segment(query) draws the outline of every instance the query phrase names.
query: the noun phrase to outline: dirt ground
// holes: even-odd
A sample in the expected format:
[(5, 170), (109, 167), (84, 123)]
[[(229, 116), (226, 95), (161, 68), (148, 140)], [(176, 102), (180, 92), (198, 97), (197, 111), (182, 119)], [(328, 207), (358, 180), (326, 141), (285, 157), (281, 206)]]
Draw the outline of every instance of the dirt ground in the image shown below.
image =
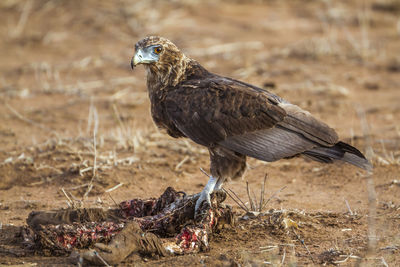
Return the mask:
[[(172, 39), (188, 56), (196, 59), (209, 70), (263, 87), (306, 109), (336, 129), (341, 139), (357, 147), (370, 158), (374, 165), (373, 177), (348, 164), (324, 165), (299, 158), (268, 163), (251, 159), (245, 179), (226, 183), (225, 188), (233, 191), (247, 203), (246, 180), (258, 199), (264, 176), (268, 174), (265, 193), (265, 199), (272, 197), (262, 215), (254, 219), (239, 220), (235, 228), (223, 230), (212, 238), (211, 251), (193, 255), (162, 258), (127, 258), (124, 264), (140, 266), (218, 266), (317, 265), (322, 264), (348, 266), (367, 264), (374, 266), (400, 266), (400, 2), (395, 0), (323, 1), (280, 1), (276, 0), (238, 1), (164, 1), (150, 0), (132, 1), (2, 0), (0, 6), (0, 265), (68, 265), (66, 258), (19, 253), (21, 246), (18, 232), (31, 211), (66, 208), (71, 203), (85, 207), (115, 207), (114, 203), (133, 198), (157, 197), (169, 186), (190, 193), (199, 192), (209, 179), (199, 169), (209, 170), (208, 151), (188, 140), (176, 140), (157, 130), (150, 117), (144, 70), (140, 66), (132, 72), (129, 65), (135, 42), (147, 35), (156, 34)], [(244, 213), (232, 199), (228, 199), (240, 218)], [(119, 185), (114, 191), (105, 191)]]

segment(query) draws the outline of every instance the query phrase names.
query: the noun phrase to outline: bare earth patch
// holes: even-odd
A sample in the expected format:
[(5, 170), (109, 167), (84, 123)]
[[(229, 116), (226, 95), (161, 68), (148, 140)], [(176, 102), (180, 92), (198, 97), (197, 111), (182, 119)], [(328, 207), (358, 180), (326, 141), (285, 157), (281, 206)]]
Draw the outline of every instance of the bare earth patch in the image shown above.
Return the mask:
[(200, 191), (208, 179), (200, 170), (209, 168), (208, 151), (190, 141), (171, 138), (155, 129), (150, 116), (144, 72), (140, 67), (131, 72), (129, 64), (135, 42), (148, 34), (157, 34), (168, 38), (211, 71), (264, 87), (311, 112), (337, 130), (341, 139), (357, 147), (369, 156), (374, 165), (373, 176), (349, 165), (325, 165), (300, 159), (284, 160), (268, 164), (252, 159), (244, 181), (233, 181), (225, 185), (226, 191), (233, 192), (250, 208), (246, 184), (247, 180), (252, 201), (259, 202), (264, 175), (268, 173), (263, 197), (269, 201), (260, 213), (247, 213), (230, 197), (225, 201), (234, 207), (236, 226), (222, 229), (212, 235), (209, 251), (187, 255), (163, 257), (128, 257), (123, 263), (140, 266), (177, 266), (322, 265), (351, 266), (364, 263), (373, 266), (396, 266), (400, 264), (400, 104), (400, 34), (399, 5), (395, 0), (347, 1), (173, 1), (78, 1), (14, 0), (0, 3), (0, 70), (0, 264), (34, 266), (54, 265), (67, 266), (70, 259), (66, 256), (47, 256), (40, 252), (26, 253), (20, 233), (30, 212), (40, 210), (58, 210), (64, 208), (115, 208), (117, 203), (128, 199), (157, 197), (169, 186), (193, 194)]

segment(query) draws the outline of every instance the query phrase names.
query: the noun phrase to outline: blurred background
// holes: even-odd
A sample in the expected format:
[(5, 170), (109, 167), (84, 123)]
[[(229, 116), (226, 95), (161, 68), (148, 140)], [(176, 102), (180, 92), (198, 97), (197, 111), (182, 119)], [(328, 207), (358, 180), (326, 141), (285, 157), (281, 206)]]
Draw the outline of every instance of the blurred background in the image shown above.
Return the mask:
[[(198, 168), (208, 169), (208, 152), (190, 141), (174, 140), (156, 129), (151, 119), (143, 67), (130, 70), (130, 61), (137, 41), (148, 35), (159, 35), (170, 39), (187, 55), (197, 60), (210, 71), (248, 82), (271, 91), (311, 112), (337, 130), (342, 139), (356, 146), (374, 161), (379, 201), (398, 207), (400, 150), (400, 0), (334, 0), (308, 1), (256, 0), (252, 1), (204, 0), (169, 1), (153, 0), (84, 1), (66, 0), (1, 0), (0, 6), (0, 205), (3, 222), (23, 224), (23, 216), (34, 209), (51, 209), (66, 205), (61, 188), (79, 205), (113, 205), (112, 201), (103, 192), (117, 185), (118, 194), (116, 201), (132, 198), (156, 196), (170, 185), (190, 193), (199, 192), (208, 179)], [(367, 202), (362, 174), (354, 167), (323, 165), (295, 159), (266, 165), (256, 160), (249, 160), (250, 169), (246, 178), (256, 189), (267, 170), (270, 178), (269, 193), (290, 184), (281, 200), (274, 200), (270, 204), (294, 208), (340, 210), (346, 206), (335, 204), (335, 199), (342, 204), (345, 195), (353, 208), (366, 209)], [(227, 184), (240, 195), (246, 195), (242, 180)]]

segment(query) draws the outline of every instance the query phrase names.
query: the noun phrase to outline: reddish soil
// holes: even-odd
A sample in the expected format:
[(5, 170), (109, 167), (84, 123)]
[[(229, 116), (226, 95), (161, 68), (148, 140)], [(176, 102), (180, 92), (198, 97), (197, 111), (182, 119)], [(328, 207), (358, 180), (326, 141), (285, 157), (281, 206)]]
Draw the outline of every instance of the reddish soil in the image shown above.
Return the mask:
[[(144, 70), (140, 67), (132, 71), (129, 65), (134, 43), (146, 35), (157, 34), (171, 39), (189, 56), (196, 59), (211, 71), (264, 87), (309, 111), (336, 129), (341, 139), (356, 146), (370, 158), (374, 165), (374, 174), (369, 181), (365, 172), (347, 164), (325, 165), (300, 159), (284, 160), (268, 164), (251, 158), (245, 179), (227, 183), (224, 188), (233, 190), (243, 201), (247, 201), (246, 180), (258, 198), (264, 175), (268, 174), (265, 197), (269, 197), (283, 187), (271, 200), (264, 211), (271, 211), (255, 219), (239, 220), (236, 228), (223, 230), (212, 239), (210, 252), (182, 256), (153, 259), (129, 257), (124, 264), (151, 266), (210, 266), (288, 264), (309, 265), (328, 264), (353, 265), (364, 263), (376, 266), (400, 266), (400, 41), (400, 3), (394, 0), (346, 1), (172, 1), (49, 1), (41, 0), (33, 1), (13, 0), (0, 3), (0, 176), (0, 264), (67, 265), (67, 258), (25, 254), (21, 250), (21, 241), (17, 234), (31, 211), (67, 208), (67, 199), (61, 189), (65, 190), (75, 204), (87, 207), (114, 207), (116, 202), (134, 198), (158, 197), (168, 186), (190, 193), (198, 193), (209, 179), (198, 168), (209, 169), (208, 154), (206, 150), (190, 141), (173, 139), (157, 130), (150, 117)], [(241, 217), (244, 213), (231, 199), (227, 199)], [(122, 183), (120, 187), (108, 194), (104, 191)], [(376, 231), (376, 246), (368, 240), (374, 237)], [(93, 136), (96, 132), (96, 150)]]

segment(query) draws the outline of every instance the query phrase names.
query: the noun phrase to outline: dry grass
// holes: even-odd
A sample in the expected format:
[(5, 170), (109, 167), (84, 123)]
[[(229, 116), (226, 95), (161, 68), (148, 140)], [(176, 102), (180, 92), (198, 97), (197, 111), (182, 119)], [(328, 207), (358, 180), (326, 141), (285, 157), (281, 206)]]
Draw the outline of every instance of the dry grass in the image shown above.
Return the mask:
[[(22, 53), (36, 47), (40, 58), (35, 53), (15, 54), (21, 61), (6, 59), (0, 64), (3, 71), (0, 77), (0, 97), (5, 124), (0, 127), (1, 138), (14, 134), (15, 146), (7, 139), (6, 149), (0, 148), (0, 167), (7, 171), (11, 170), (11, 185), (37, 186), (54, 185), (58, 186), (69, 207), (103, 205), (101, 199), (132, 185), (139, 187), (145, 180), (137, 177), (155, 173), (145, 170), (159, 168), (157, 175), (175, 179), (191, 176), (190, 171), (207, 162), (208, 151), (186, 140), (173, 140), (157, 131), (151, 123), (145, 122), (135, 112), (148, 115), (148, 97), (144, 87), (143, 77), (130, 72), (129, 65), (134, 40), (148, 33), (169, 33), (187, 53), (221, 73), (259, 84), (273, 80), (277, 91), (307, 107), (309, 99), (313, 100), (311, 108), (332, 119), (329, 114), (352, 111), (353, 101), (360, 101), (353, 94), (366, 92), (357, 87), (361, 77), (388, 70), (392, 75), (386, 81), (377, 74), (380, 93), (385, 94), (391, 81), (395, 85), (399, 62), (389, 51), (394, 51), (384, 39), (392, 36), (373, 36), (377, 31), (391, 25), (377, 25), (376, 13), (378, 2), (393, 7), (396, 1), (357, 1), (358, 13), (348, 2), (324, 1), (319, 9), (311, 9), (314, 13), (305, 16), (317, 26), (295, 38), (290, 38), (281, 33), (287, 22), (275, 17), (286, 18), (289, 11), (297, 15), (296, 1), (281, 13), (266, 17), (267, 27), (242, 17), (249, 2), (242, 4), (233, 18), (214, 17), (213, 24), (218, 25), (225, 19), (224, 32), (214, 34), (209, 28), (197, 31), (210, 17), (200, 15), (202, 6), (210, 4), (214, 7), (232, 2), (224, 1), (175, 1), (171, 4), (164, 1), (119, 1), (117, 9), (114, 2), (88, 0), (81, 3), (62, 1), (0, 0), (0, 9), (7, 10), (5, 23), (0, 26), (1, 44), (11, 52), (15, 48)], [(313, 252), (319, 247), (306, 238), (307, 231), (301, 232), (314, 217), (301, 211), (277, 210), (266, 212), (267, 208), (277, 204), (271, 200), (286, 187), (277, 191), (266, 200), (265, 181), (259, 191), (253, 192), (250, 182), (241, 195), (228, 190), (240, 207), (249, 214), (282, 217), (276, 224), (262, 222), (273, 230), (286, 229), (281, 238), (290, 238), (290, 242), (269, 243), (259, 247), (265, 257), (264, 264), (286, 265), (300, 261), (297, 252), (312, 262), (318, 260)], [(398, 251), (397, 240), (391, 239), (389, 244), (379, 249), (380, 227), (385, 228), (388, 222), (381, 224), (374, 216), (380, 212), (373, 179), (378, 177), (365, 176), (369, 205), (368, 236), (361, 236), (360, 247), (365, 240), (376, 255), (365, 256), (360, 249), (351, 250), (343, 244), (326, 251), (327, 264), (354, 264), (358, 262), (386, 266), (389, 260), (377, 255), (383, 251)], [(377, 138), (386, 138), (385, 133), (373, 127), (368, 152), (376, 168), (400, 166), (400, 148)], [(332, 62), (351, 68), (359, 68), (352, 80), (320, 70), (319, 64), (337, 68)], [(350, 199), (340, 203), (347, 212), (343, 216), (352, 220), (363, 214)], [(354, 127), (350, 138), (359, 146), (369, 142), (366, 138), (360, 138), (360, 130)], [(396, 18), (393, 30), (398, 38), (400, 34), (400, 19)], [(307, 175), (307, 170), (288, 162), (289, 167)], [(379, 121), (381, 117), (367, 113), (365, 120)], [(397, 139), (392, 136), (388, 137), (392, 143), (400, 139), (400, 131), (397, 127)], [(392, 192), (398, 185), (398, 179), (391, 179)], [(261, 1), (275, 8), (273, 1)], [(278, 170), (284, 177), (286, 167)], [(394, 123), (398, 118), (394, 110)], [(12, 131), (6, 133), (9, 124)], [(393, 199), (392, 206), (399, 204)], [(347, 119), (347, 114), (338, 117)], [(285, 199), (292, 199), (288, 193)]]
[[(250, 186), (248, 181), (246, 181), (246, 189), (248, 200), (248, 202), (244, 202), (233, 190), (229, 189), (227, 190), (223, 188), (224, 192), (228, 194), (231, 198), (240, 208), (246, 212), (246, 216), (250, 216), (255, 217), (264, 212), (266, 208), (268, 203), (279, 193), (287, 187), (285, 186), (280, 189), (272, 194), (266, 201), (265, 198), (265, 187), (267, 180), (268, 175), (266, 173), (264, 177), (263, 183), (260, 189), (260, 196), (258, 201), (257, 198)], [(203, 171), (206, 175), (208, 174)]]

